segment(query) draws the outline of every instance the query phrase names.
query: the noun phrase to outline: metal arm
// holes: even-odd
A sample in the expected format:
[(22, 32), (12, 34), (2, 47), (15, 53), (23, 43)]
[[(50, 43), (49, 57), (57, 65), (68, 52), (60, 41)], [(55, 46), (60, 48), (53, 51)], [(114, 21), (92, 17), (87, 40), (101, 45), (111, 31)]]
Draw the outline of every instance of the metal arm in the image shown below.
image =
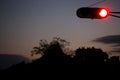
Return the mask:
[(115, 17), (120, 18), (120, 16), (110, 14), (110, 16), (111, 16)]
[(111, 12), (109, 13), (120, 14), (120, 12)]
[(116, 15), (113, 14), (120, 14), (120, 12), (111, 12), (109, 13), (113, 13), (109, 15), (115, 17), (120, 18), (120, 16)]

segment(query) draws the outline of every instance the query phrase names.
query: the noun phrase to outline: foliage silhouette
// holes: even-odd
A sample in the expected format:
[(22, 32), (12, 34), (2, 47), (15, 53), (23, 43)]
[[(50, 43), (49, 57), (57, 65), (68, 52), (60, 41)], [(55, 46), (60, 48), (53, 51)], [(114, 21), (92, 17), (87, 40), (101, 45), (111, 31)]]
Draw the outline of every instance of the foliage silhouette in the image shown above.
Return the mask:
[[(11, 73), (12, 72), (17, 73), (22, 72), (32, 72), (34, 73), (39, 72), (43, 73), (46, 72), (46, 74), (51, 74), (52, 71), (54, 73), (63, 72), (61, 73), (65, 72), (70, 74), (72, 70), (74, 73), (78, 72), (83, 74), (84, 73), (90, 73), (92, 72), (97, 73), (102, 72), (102, 74), (105, 73), (109, 74), (107, 73), (115, 72), (115, 73), (120, 71), (119, 69), (120, 65), (119, 57), (115, 56), (110, 58), (108, 58), (108, 54), (104, 52), (100, 49), (99, 49), (92, 47), (84, 48), (84, 47), (76, 49), (74, 55), (74, 57), (73, 54), (70, 54), (65, 52), (69, 43), (65, 40), (56, 37), (49, 43), (45, 40), (40, 40), (39, 46), (33, 48), (32, 52), (33, 56), (35, 54), (41, 54), (42, 56), (41, 58), (37, 59), (30, 63), (26, 63), (22, 62), (9, 68), (3, 71), (6, 73), (7, 72)], [(72, 55), (73, 57), (71, 57)], [(72, 67), (73, 66), (75, 67)]]
[(35, 61), (37, 62), (38, 60), (38, 63), (53, 64), (58, 64), (67, 63), (66, 60), (67, 62), (69, 58), (70, 60), (70, 56), (66, 55), (63, 51), (61, 47), (60, 43), (55, 41), (56, 42), (52, 42), (49, 46), (49, 48), (48, 46), (44, 52), (44, 54), (42, 58)]
[(34, 47), (33, 48), (32, 52), (31, 50), (32, 56), (35, 54), (41, 54), (42, 56), (46, 53), (47, 49), (49, 49), (54, 45), (58, 46), (64, 51), (66, 51), (66, 46), (70, 45), (69, 44), (69, 42), (65, 40), (58, 37), (54, 37), (52, 41), (51, 41), (49, 44), (47, 40), (40, 40), (39, 45), (40, 46)]
[(75, 54), (74, 60), (75, 62), (79, 64), (80, 63), (90, 64), (88, 63), (92, 64), (90, 63), (98, 64), (102, 63), (108, 59), (108, 55), (100, 49), (95, 49), (94, 47), (90, 48), (86, 48), (86, 50), (83, 46), (83, 48), (78, 48), (75, 52), (76, 56)]

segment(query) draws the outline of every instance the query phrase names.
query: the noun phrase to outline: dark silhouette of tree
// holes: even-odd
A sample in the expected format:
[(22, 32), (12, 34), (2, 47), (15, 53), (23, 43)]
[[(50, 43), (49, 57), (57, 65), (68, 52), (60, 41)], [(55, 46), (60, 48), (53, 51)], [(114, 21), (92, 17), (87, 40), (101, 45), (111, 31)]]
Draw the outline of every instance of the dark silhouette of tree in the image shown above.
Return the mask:
[(108, 71), (114, 72), (119, 71), (120, 71), (119, 67), (120, 69), (120, 63), (119, 56), (113, 56), (111, 57), (107, 60), (107, 63), (109, 67), (108, 66)]
[(38, 63), (44, 63), (48, 64), (53, 63), (55, 64), (66, 63), (68, 62), (68, 59), (70, 59), (70, 56), (66, 55), (68, 54), (65, 54), (67, 50), (65, 49), (69, 49), (65, 47), (69, 45), (69, 41), (68, 43), (66, 40), (59, 38), (56, 37), (54, 38), (53, 39), (49, 44), (46, 40), (40, 40), (39, 47), (35, 47), (33, 48), (34, 50), (33, 49), (32, 54), (42, 54), (42, 58), (39, 59), (34, 62), (38, 62), (36, 63), (40, 62)]
[[(38, 59), (37, 59), (30, 63), (21, 62), (21, 63), (14, 65), (8, 69), (3, 71), (6, 72), (4, 73), (9, 72), (8, 74), (11, 74), (11, 72), (18, 73), (28, 72), (45, 74), (45, 76), (50, 74), (53, 73), (61, 73), (66, 72), (66, 74), (74, 74), (76, 73), (80, 76), (78, 73), (84, 74), (83, 73), (90, 75), (88, 74), (92, 72), (96, 73), (95, 74), (100, 72), (104, 73), (119, 72), (120, 70), (119, 71), (120, 64), (119, 57), (113, 56), (115, 57), (108, 58), (108, 57), (107, 53), (104, 52), (100, 49), (92, 47), (84, 48), (86, 47), (79, 48), (75, 50), (74, 54), (72, 53), (71, 55), (71, 51), (68, 48), (69, 42), (63, 39), (55, 37), (51, 42), (49, 42), (46, 40), (40, 40), (39, 45), (39, 46), (33, 48), (32, 53), (32, 55), (40, 54), (43, 56)], [(66, 64), (71, 64), (69, 65), (64, 65)], [(40, 77), (38, 76), (38, 78), (42, 78)], [(47, 63), (49, 65), (46, 65)], [(73, 73), (70, 72), (73, 71)], [(45, 65), (43, 65), (44, 63)], [(72, 63), (72, 67), (71, 65)], [(1, 72), (3, 72), (2, 70)]]
[(40, 46), (34, 47), (33, 46), (33, 50), (31, 51), (32, 55), (31, 53), (32, 57), (34, 54), (39, 54), (44, 55), (44, 53), (49, 46), (48, 42), (46, 41), (48, 40), (40, 40), (39, 45)]
[(51, 45), (59, 44), (60, 48), (64, 51), (66, 51), (66, 46), (70, 45), (69, 44), (69, 42), (63, 39), (56, 37), (55, 36), (51, 42), (49, 44), (47, 40), (40, 40), (39, 45), (40, 46), (35, 47), (34, 46), (32, 52), (31, 50), (32, 56), (35, 54), (39, 54), (44, 55), (45, 51), (51, 47)]
[(75, 63), (79, 64), (80, 63), (86, 63), (84, 64), (88, 63), (92, 63), (97, 64), (102, 63), (108, 59), (108, 55), (100, 49), (97, 49), (93, 47), (91, 48), (85, 48), (84, 47), (76, 49), (75, 54), (75, 55), (74, 59)]

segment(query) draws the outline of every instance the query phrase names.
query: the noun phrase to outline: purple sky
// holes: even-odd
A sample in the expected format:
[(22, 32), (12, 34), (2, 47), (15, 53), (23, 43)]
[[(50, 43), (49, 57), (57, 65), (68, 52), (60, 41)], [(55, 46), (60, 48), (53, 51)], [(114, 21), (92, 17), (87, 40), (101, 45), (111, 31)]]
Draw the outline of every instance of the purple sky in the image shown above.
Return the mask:
[[(11, 54), (9, 53), (15, 54), (22, 55), (30, 58), (30, 52), (34, 46), (37, 46), (40, 39), (45, 39), (49, 41), (51, 41), (53, 37), (60, 37), (66, 40), (71, 42), (71, 44), (70, 48), (75, 49), (79, 47), (85, 46), (86, 47), (90, 47), (95, 46), (93, 47), (101, 48), (105, 51), (108, 52), (112, 51), (115, 54), (113, 49), (117, 48), (118, 51), (120, 51), (120, 46), (118, 41), (119, 46), (115, 47), (111, 46), (111, 42), (110, 44), (104, 43), (104, 39), (103, 41), (100, 41), (95, 39), (106, 37), (112, 35), (113, 35), (113, 39), (115, 35), (119, 35), (120, 35), (120, 19), (118, 18), (113, 17), (109, 17), (105, 19), (82, 19), (77, 17), (76, 14), (76, 10), (81, 7), (85, 7), (90, 5), (96, 2), (97, 1), (103, 1), (101, 0), (0, 0), (0, 54)], [(92, 7), (106, 7), (110, 8), (111, 11), (120, 11), (120, 0), (106, 0), (106, 2), (100, 4)], [(118, 36), (118, 40), (120, 37)]]

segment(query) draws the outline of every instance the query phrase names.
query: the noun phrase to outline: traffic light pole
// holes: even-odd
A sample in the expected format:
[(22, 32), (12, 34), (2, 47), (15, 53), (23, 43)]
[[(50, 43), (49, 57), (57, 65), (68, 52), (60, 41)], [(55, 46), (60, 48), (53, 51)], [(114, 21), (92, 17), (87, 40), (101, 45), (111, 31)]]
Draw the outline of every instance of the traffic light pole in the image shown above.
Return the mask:
[(113, 14), (120, 14), (120, 12), (110, 12), (111, 14), (109, 15), (115, 17), (120, 18), (120, 16), (116, 15)]
[(120, 14), (120, 12), (109, 12), (111, 13)]

